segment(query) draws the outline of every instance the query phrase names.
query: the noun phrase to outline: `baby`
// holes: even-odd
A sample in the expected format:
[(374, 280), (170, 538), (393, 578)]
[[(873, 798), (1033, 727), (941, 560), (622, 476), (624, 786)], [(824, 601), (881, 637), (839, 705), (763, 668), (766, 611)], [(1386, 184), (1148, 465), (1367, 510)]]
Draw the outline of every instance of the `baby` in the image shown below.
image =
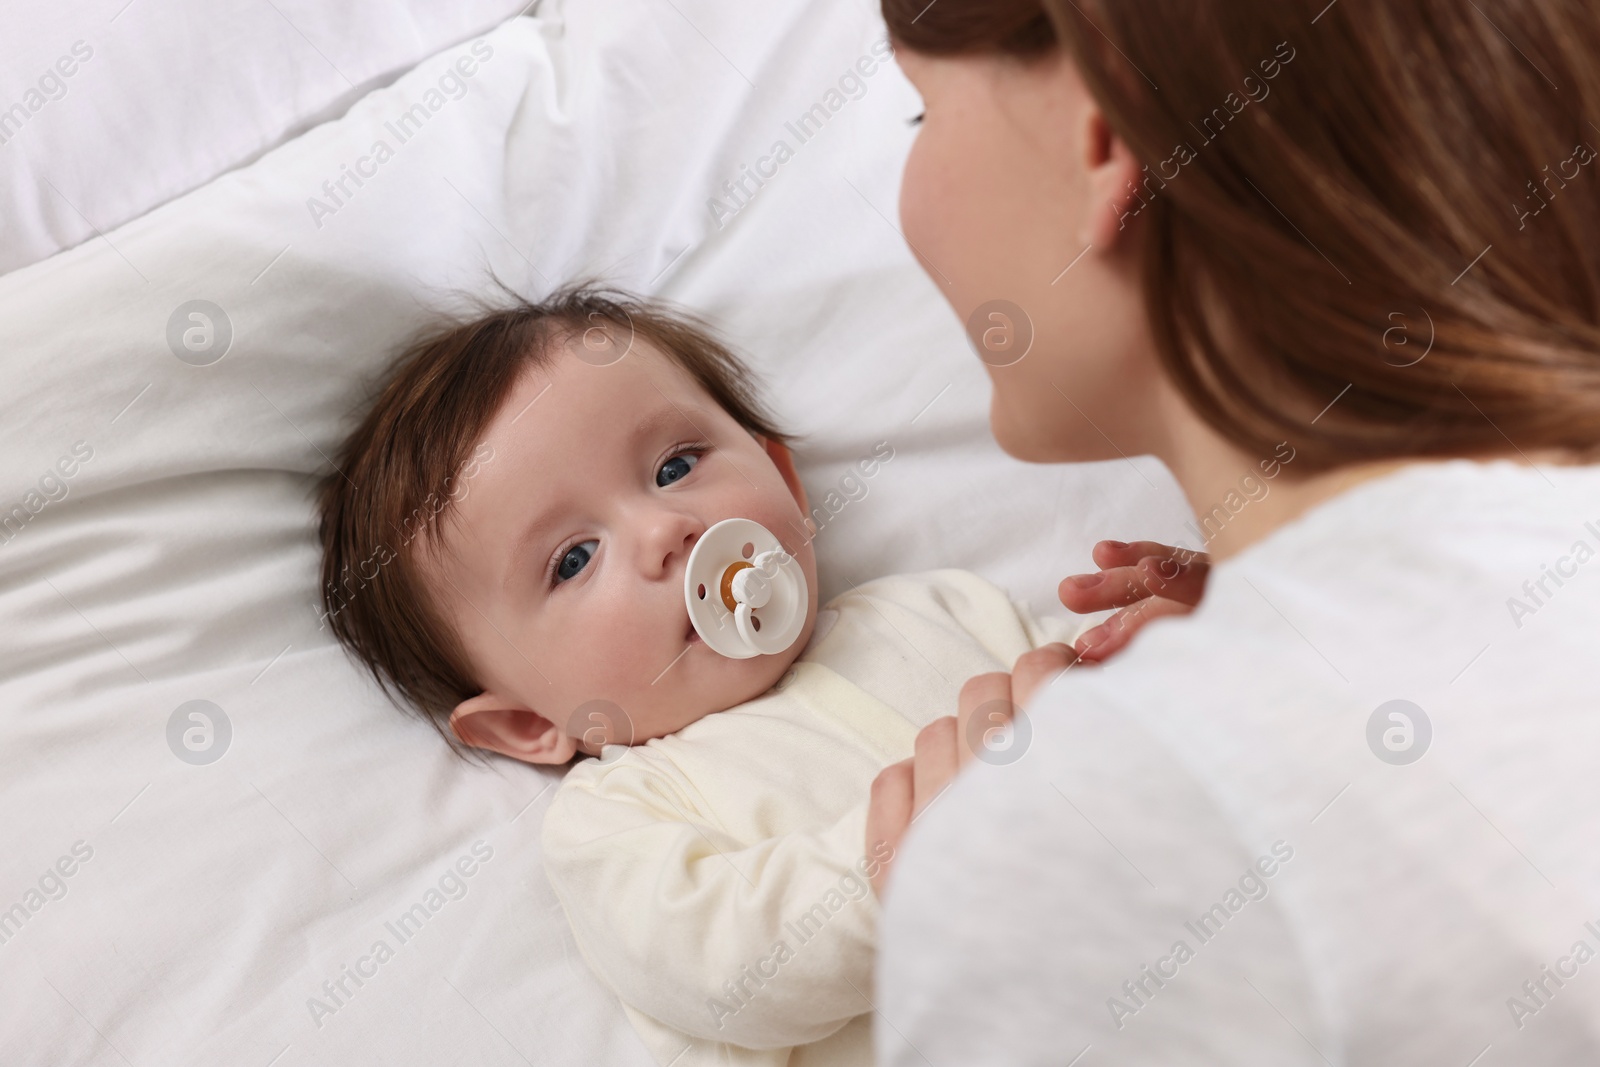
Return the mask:
[[(982, 578), (957, 570), (879, 579), (819, 607), (807, 499), (786, 438), (763, 408), (747, 370), (696, 319), (613, 292), (577, 286), (426, 337), (408, 352), (340, 453), (321, 494), (325, 620), (382, 684), (466, 744), (532, 763), (572, 764), (551, 803), (542, 829), (545, 866), (581, 950), (661, 1064), (870, 1065), (870, 993), (877, 900), (870, 885), (892, 850), (867, 838), (868, 794), (879, 771), (911, 756), (919, 728), (955, 710), (961, 683), (976, 674), (1009, 669), (1024, 651), (1069, 637), (1065, 620), (1035, 621)], [(732, 659), (713, 650), (696, 630), (684, 597), (688, 558), (707, 529), (728, 518), (751, 519), (773, 533), (805, 580), (798, 637), (782, 652)], [(890, 462), (894, 450), (883, 444), (863, 464)]]

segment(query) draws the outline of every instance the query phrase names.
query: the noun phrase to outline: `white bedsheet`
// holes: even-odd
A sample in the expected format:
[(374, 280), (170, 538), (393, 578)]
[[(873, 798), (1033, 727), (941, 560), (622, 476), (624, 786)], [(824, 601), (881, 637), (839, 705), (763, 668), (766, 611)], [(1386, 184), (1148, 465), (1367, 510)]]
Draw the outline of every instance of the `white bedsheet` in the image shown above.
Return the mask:
[[(576, 953), (540, 868), (535, 840), (553, 774), (503, 761), (479, 768), (456, 761), (428, 726), (395, 711), (318, 628), (310, 488), (395, 346), (457, 292), (483, 292), (489, 271), (528, 292), (583, 274), (687, 302), (709, 314), (767, 375), (776, 411), (804, 435), (801, 470), (814, 498), (843, 502), (816, 541), (825, 596), (876, 574), (946, 565), (973, 568), (1047, 610), (1056, 576), (1084, 568), (1096, 537), (1177, 537), (1188, 515), (1163, 469), (1147, 459), (1067, 469), (1028, 467), (1003, 457), (986, 436), (987, 384), (955, 321), (895, 231), (897, 178), (918, 101), (891, 64), (841, 88), (840, 78), (883, 34), (872, 3), (615, 0), (514, 20), (472, 45), (457, 46), (264, 157), (83, 245), (0, 278), (0, 513), (25, 513), (0, 534), (0, 1018), (5, 1062), (124, 1064), (646, 1064), (646, 1054)], [(168, 725), (194, 699), (220, 706), (232, 731), (224, 756), (201, 766), (177, 758)], [(199, 299), (222, 308), (233, 336), (220, 361), (183, 349), (184, 305)], [(707, 201), (785, 138), (793, 153), (745, 208), (717, 213)], [(851, 500), (840, 479), (882, 439), (896, 454)], [(785, 125), (840, 88), (840, 106), (804, 144)], [(403, 143), (390, 129), (414, 104), (438, 104)], [(429, 918), (402, 943), (388, 925), (419, 903)], [(348, 166), (371, 174), (334, 201), (325, 190)], [(384, 139), (393, 158), (363, 163)]]

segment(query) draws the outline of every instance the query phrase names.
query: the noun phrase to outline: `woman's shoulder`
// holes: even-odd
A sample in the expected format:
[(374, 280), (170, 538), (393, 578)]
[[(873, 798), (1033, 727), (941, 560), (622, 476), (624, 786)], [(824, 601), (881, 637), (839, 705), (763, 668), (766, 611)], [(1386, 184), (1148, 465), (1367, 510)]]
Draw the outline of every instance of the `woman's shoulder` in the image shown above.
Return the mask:
[[(1511, 645), (1525, 620), (1520, 604), (1535, 610), (1558, 599), (1570, 601), (1567, 610), (1591, 615), (1600, 610), (1600, 582), (1583, 589), (1583, 568), (1600, 553), (1600, 466), (1549, 467), (1458, 460), (1415, 465), (1359, 486), (1317, 506), (1258, 543), (1215, 566), (1188, 638), (1211, 655), (1231, 647), (1246, 655), (1282, 645), (1321, 660), (1342, 681), (1377, 668), (1379, 675), (1413, 672), (1419, 658), (1459, 659), (1458, 669), (1487, 645)], [(1160, 644), (1174, 640), (1169, 630), (1151, 627)]]
[[(1588, 668), (1600, 622), (1600, 468), (1568, 468), (1541, 472), (1516, 465), (1447, 463), (1362, 486), (1214, 568), (1202, 603), (1192, 615), (1154, 621), (1110, 662), (1069, 672), (1031, 709), (1032, 759), (1064, 768), (1088, 741), (1082, 731), (1103, 720), (1169, 756), (1241, 824), (1258, 824), (1264, 810), (1304, 821), (1356, 774), (1423, 758), (1436, 738), (1448, 744), (1458, 774), (1497, 774), (1501, 785), (1518, 778), (1532, 796), (1553, 786), (1532, 759), (1596, 743), (1600, 674)], [(1512, 765), (1503, 761), (1508, 747), (1525, 757)]]
[(1517, 550), (1519, 540), (1543, 541), (1587, 534), (1592, 541), (1600, 536), (1585, 526), (1592, 521), (1600, 530), (1600, 465), (1558, 465), (1455, 459), (1409, 464), (1381, 477), (1373, 478), (1319, 504), (1218, 567), (1223, 571), (1236, 566), (1306, 569), (1330, 561), (1344, 561), (1356, 552), (1372, 568), (1402, 559), (1410, 568), (1443, 566), (1468, 553), (1481, 564), (1491, 564)]

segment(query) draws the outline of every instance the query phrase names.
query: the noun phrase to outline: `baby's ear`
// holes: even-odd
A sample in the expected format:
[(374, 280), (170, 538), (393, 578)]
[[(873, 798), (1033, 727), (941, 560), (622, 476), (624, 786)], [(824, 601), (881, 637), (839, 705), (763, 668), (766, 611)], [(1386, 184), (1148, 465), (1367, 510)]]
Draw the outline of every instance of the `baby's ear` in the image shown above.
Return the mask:
[(501, 698), (490, 692), (485, 692), (457, 704), (448, 723), (458, 739), (467, 745), (493, 751), (532, 764), (563, 764), (572, 759), (577, 750), (577, 741), (563, 732), (549, 719), (515, 702)]

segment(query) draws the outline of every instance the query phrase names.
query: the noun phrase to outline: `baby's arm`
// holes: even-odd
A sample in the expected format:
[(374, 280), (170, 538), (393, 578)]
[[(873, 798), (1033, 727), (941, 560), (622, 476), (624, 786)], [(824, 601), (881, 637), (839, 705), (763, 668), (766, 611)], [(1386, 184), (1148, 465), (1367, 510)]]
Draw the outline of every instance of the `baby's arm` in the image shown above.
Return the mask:
[(868, 1009), (878, 903), (868, 884), (879, 863), (862, 853), (867, 813), (865, 800), (828, 827), (743, 844), (696, 811), (686, 791), (666, 774), (633, 766), (600, 773), (562, 788), (545, 820), (544, 843), (547, 870), (585, 956), (602, 979), (631, 1007), (690, 1036), (752, 1048), (778, 1048), (806, 1044), (826, 1037)]

